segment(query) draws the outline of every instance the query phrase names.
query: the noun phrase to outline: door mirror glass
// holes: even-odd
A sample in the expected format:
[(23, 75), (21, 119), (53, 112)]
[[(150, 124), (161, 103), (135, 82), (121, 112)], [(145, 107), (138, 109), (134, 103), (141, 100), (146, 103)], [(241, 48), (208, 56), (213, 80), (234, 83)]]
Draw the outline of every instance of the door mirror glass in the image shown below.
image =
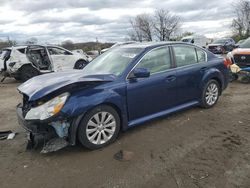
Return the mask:
[(150, 71), (148, 69), (144, 68), (135, 68), (130, 75), (129, 78), (146, 78), (150, 76)]

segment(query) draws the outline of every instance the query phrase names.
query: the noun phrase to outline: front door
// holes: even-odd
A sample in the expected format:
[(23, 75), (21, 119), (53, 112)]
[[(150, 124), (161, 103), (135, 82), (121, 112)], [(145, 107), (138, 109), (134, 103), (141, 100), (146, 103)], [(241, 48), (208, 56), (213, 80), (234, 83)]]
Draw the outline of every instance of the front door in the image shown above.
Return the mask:
[(176, 95), (176, 74), (175, 70), (172, 70), (170, 51), (168, 47), (160, 47), (149, 52), (142, 58), (136, 68), (147, 68), (150, 72), (150, 76), (147, 78), (139, 78), (135, 80), (127, 80), (127, 100), (129, 116), (129, 121), (131, 121), (147, 116), (163, 111), (175, 105)]
[(53, 67), (55, 72), (62, 71), (72, 70), (75, 64), (74, 60), (75, 61), (73, 53), (67, 51), (63, 49), (55, 47), (47, 47), (49, 53), (53, 63)]

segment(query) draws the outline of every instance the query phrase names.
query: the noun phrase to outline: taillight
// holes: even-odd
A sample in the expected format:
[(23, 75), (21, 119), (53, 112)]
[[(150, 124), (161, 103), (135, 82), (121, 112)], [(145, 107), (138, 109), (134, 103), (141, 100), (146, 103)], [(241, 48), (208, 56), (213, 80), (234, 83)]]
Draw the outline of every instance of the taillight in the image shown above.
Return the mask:
[(230, 66), (231, 64), (232, 66), (232, 61), (228, 58), (224, 58), (224, 62), (223, 62), (226, 67), (229, 68)]

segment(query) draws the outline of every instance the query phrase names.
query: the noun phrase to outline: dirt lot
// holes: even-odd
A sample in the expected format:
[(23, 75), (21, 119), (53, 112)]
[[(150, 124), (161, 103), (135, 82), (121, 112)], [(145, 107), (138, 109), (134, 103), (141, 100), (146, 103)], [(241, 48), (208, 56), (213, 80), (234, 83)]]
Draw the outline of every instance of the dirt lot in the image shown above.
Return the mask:
[[(95, 151), (89, 151), (79, 146), (67, 148), (61, 151), (45, 155), (41, 154), (37, 151), (25, 151), (26, 141), (24, 132), (17, 123), (15, 112), (15, 106), (21, 99), (16, 89), (17, 83), (9, 79), (4, 84), (0, 84), (0, 130), (14, 130), (21, 133), (13, 140), (0, 141), (0, 187), (24, 187), (28, 188), (39, 187), (101, 187), (106, 188), (117, 187), (145, 187), (194, 188), (198, 187), (213, 188), (250, 187), (250, 85), (235, 83), (231, 84), (221, 97), (216, 107), (206, 110), (199, 108), (194, 108), (135, 128), (121, 134), (117, 142), (101, 150)], [(122, 162), (115, 160), (112, 156), (120, 150), (126, 150), (135, 153), (130, 161)]]

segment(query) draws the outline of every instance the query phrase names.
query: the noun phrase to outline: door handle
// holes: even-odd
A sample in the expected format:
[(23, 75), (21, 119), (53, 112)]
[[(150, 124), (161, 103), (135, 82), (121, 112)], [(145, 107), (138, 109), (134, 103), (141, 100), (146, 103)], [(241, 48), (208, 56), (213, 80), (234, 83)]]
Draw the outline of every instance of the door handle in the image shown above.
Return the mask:
[(171, 82), (176, 80), (176, 76), (172, 75), (168, 76), (167, 75), (166, 80), (167, 82)]
[(207, 67), (202, 67), (200, 70), (200, 72), (203, 72), (207, 70)]

